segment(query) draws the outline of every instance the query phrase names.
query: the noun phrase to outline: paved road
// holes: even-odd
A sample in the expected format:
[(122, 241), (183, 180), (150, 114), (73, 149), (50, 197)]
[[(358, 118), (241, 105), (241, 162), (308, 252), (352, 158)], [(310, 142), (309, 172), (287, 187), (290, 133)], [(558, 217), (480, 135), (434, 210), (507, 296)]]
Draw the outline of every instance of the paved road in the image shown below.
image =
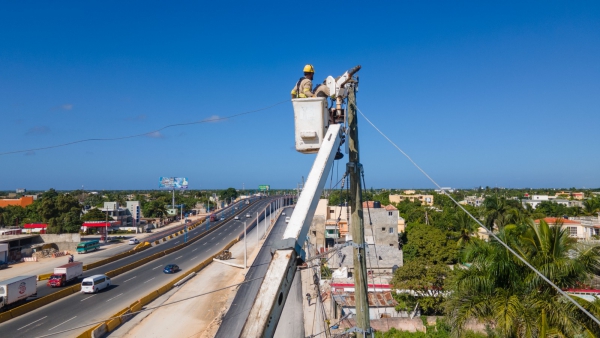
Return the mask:
[[(233, 301), (218, 330), (215, 338), (222, 338), (239, 337), (262, 282), (262, 278), (240, 286)], [(286, 302), (283, 313), (281, 323), (297, 323), (293, 327), (279, 328), (286, 325), (278, 325), (276, 336), (283, 337), (304, 337), (304, 329), (302, 311), (301, 283), (299, 283), (299, 273), (295, 278), (290, 293), (291, 297)], [(277, 221), (246, 276), (246, 280), (257, 278), (264, 277), (271, 261), (271, 247), (275, 241), (281, 239), (286, 228), (285, 216), (281, 216)], [(285, 209), (286, 215), (291, 215), (293, 208), (289, 207)], [(298, 288), (300, 288), (300, 294), (298, 294)]]
[[(65, 298), (0, 325), (0, 332), (11, 337), (34, 337), (51, 334), (62, 337), (74, 336), (86, 329), (84, 328), (64, 333), (60, 331), (107, 319), (121, 309), (131, 304), (152, 290), (158, 288), (177, 276), (163, 274), (162, 269), (165, 265), (173, 263), (178, 265), (184, 270), (189, 269), (221, 250), (223, 246), (244, 232), (237, 222), (226, 222), (222, 227), (203, 238), (180, 250), (116, 277), (112, 279), (112, 287), (95, 295), (85, 294), (76, 294)], [(273, 199), (269, 198), (260, 200), (249, 207), (248, 213), (255, 215), (248, 220), (255, 220), (256, 212), (264, 208)]]
[[(82, 278), (71, 282), (69, 285), (74, 285), (81, 282), (81, 279), (92, 275), (104, 273), (134, 262), (143, 258), (178, 245), (184, 242), (183, 236), (178, 237), (153, 247), (111, 263), (89, 270), (85, 271)], [(207, 221), (205, 224), (189, 231), (188, 234), (188, 240), (208, 230), (221, 225), (222, 221), (211, 222)], [(183, 229), (184, 225), (157, 232), (151, 236), (144, 239), (144, 241), (152, 242), (156, 240), (161, 239), (170, 235)], [(38, 290), (37, 297), (42, 297), (51, 294), (60, 290), (62, 288), (51, 288), (46, 285), (47, 281), (43, 280), (38, 282), (37, 288)], [(216, 213), (219, 216), (229, 217), (245, 206), (242, 202), (237, 203), (230, 208), (222, 210)], [(107, 254), (100, 256), (106, 258), (134, 248), (133, 244), (132, 246), (123, 246), (110, 250), (106, 250)], [(75, 254), (76, 261), (80, 257), (85, 257), (85, 254)], [(66, 256), (63, 262), (56, 265), (58, 266), (67, 263), (68, 258)], [(32, 297), (27, 300), (36, 299)]]

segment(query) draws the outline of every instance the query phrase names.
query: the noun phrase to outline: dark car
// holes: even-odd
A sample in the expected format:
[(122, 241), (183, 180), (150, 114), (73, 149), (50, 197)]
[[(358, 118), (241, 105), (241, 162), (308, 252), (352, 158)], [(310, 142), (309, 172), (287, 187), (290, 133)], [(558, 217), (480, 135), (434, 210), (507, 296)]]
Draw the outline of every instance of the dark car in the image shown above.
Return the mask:
[(179, 271), (180, 271), (180, 269), (177, 265), (173, 264), (168, 264), (163, 270), (164, 273), (168, 274), (175, 273)]

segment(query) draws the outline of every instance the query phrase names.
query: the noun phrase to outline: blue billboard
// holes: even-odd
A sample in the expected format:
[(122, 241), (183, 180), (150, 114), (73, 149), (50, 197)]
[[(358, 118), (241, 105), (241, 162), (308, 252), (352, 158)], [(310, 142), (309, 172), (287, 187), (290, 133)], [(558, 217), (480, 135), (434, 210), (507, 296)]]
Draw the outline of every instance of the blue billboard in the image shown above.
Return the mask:
[(188, 188), (188, 180), (187, 178), (175, 177), (160, 177), (159, 180), (159, 189), (172, 190), (184, 190)]

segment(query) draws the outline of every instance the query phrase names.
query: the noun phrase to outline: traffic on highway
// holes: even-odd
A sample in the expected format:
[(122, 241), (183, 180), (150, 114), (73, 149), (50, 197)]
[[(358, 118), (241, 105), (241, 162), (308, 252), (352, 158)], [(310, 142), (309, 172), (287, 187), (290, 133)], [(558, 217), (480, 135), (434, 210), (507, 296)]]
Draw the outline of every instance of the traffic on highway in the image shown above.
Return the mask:
[[(147, 256), (157, 251), (180, 244), (183, 239), (172, 240), (121, 260), (85, 272), (84, 281), (88, 286), (103, 285), (90, 293), (81, 293), (71, 295), (21, 316), (0, 324), (0, 332), (9, 333), (11, 337), (29, 337), (53, 334), (62, 337), (75, 336), (89, 327), (66, 332), (63, 331), (95, 323), (108, 318), (117, 311), (137, 300), (158, 287), (163, 285), (221, 250), (225, 245), (243, 234), (243, 222), (233, 220), (229, 221), (219, 221), (218, 227), (195, 242), (179, 250), (112, 278), (102, 277), (102, 272), (111, 270)], [(256, 201), (243, 210), (238, 211), (244, 215), (249, 214), (250, 218), (243, 218), (248, 226), (256, 222), (256, 214), (273, 202), (275, 198), (264, 198)], [(189, 239), (207, 230), (203, 225), (188, 232)], [(169, 268), (169, 273), (164, 273), (168, 265), (177, 266), (176, 272)], [(53, 290), (41, 286), (40, 290)], [(260, 212), (259, 218), (264, 217), (264, 213)], [(213, 229), (218, 224), (212, 224)]]

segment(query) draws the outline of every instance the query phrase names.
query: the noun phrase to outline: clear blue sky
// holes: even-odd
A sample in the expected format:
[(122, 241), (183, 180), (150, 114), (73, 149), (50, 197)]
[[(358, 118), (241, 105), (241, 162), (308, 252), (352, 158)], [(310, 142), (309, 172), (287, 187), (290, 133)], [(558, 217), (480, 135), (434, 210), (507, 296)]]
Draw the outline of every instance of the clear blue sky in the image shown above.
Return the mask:
[[(387, 4), (348, 1), (316, 2), (252, 2), (246, 1), (196, 2), (5, 2), (0, 13), (0, 152), (33, 148), (89, 138), (118, 137), (150, 131), (168, 124), (221, 117), (265, 107), (289, 98), (289, 93), (306, 62), (315, 65), (317, 83), (329, 75), (336, 76), (361, 63), (358, 107), (442, 186), (470, 188), (481, 185), (512, 187), (600, 187), (600, 158), (598, 154), (600, 115), (600, 5), (594, 1), (500, 2), (492, 6), (483, 2), (440, 2), (392, 1)], [(105, 142), (90, 142), (62, 148), (0, 156), (0, 189), (77, 189), (156, 189), (159, 176), (185, 176), (193, 189), (270, 185), (274, 188), (294, 187), (309, 171), (315, 155), (302, 155), (294, 150), (292, 103), (285, 103), (274, 108), (226, 121), (167, 129), (151, 137)], [(433, 188), (432, 184), (361, 118), (359, 124), (361, 155), (368, 187)]]

